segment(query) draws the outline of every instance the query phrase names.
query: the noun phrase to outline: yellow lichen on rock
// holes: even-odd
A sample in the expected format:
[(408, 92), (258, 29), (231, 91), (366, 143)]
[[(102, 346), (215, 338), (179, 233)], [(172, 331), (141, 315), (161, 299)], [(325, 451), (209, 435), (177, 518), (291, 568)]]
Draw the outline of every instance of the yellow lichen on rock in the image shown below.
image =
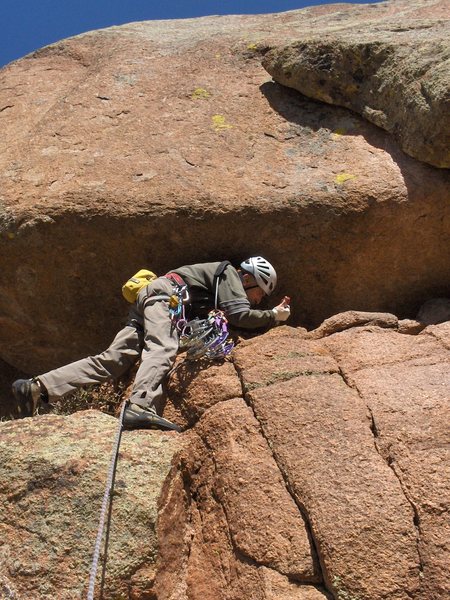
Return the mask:
[(338, 174), (335, 179), (335, 183), (339, 185), (341, 185), (347, 181), (351, 180), (356, 178), (357, 176), (352, 174), (343, 172), (343, 173)]
[(206, 89), (199, 87), (195, 89), (191, 95), (191, 98), (195, 100), (200, 99), (206, 99), (210, 97), (211, 95)]
[(232, 128), (234, 126), (226, 122), (226, 118), (222, 115), (217, 114), (212, 116), (212, 125), (215, 130), (218, 131)]

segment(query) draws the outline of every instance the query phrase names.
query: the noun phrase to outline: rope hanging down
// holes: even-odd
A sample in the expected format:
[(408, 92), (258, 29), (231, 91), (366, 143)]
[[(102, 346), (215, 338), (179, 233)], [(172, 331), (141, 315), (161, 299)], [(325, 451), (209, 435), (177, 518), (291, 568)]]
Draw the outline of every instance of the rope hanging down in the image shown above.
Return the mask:
[[(219, 310), (209, 311), (207, 319), (194, 319), (186, 322), (184, 307), (189, 298), (186, 287), (179, 286), (174, 294), (169, 298), (171, 320), (180, 337), (180, 350), (186, 350), (187, 360), (196, 360), (203, 357), (213, 360), (223, 358), (230, 354), (234, 346), (234, 342), (229, 340), (228, 322), (223, 312)], [(100, 516), (89, 581), (87, 600), (93, 600), (95, 584), (106, 515), (109, 503), (111, 499), (123, 426), (123, 417), (128, 401), (125, 401), (122, 406), (110, 463), (106, 486)]]
[(110, 463), (105, 492), (103, 499), (99, 522), (91, 569), (88, 589), (87, 600), (93, 600), (94, 596), (94, 590), (100, 552), (108, 503), (111, 499), (111, 496), (114, 483), (116, 469), (119, 449), (122, 432), (123, 418), (124, 411), (128, 401), (125, 401), (122, 406), (112, 454)]

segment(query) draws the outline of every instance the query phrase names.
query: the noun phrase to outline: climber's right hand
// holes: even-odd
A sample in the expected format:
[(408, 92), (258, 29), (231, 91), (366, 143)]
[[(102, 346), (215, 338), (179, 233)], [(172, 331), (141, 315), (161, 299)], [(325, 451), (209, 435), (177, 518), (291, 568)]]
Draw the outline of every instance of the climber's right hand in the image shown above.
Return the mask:
[(274, 314), (276, 322), (284, 322), (289, 318), (290, 314), (290, 297), (285, 296), (279, 305), (278, 305), (271, 310)]

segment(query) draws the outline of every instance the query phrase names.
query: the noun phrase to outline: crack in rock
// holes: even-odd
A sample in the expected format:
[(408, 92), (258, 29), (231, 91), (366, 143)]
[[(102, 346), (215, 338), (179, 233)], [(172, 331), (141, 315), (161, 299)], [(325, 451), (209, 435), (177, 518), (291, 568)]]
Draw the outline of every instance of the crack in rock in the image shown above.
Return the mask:
[(368, 411), (370, 427), (374, 440), (374, 446), (376, 451), (380, 457), (392, 471), (398, 481), (403, 494), (405, 498), (411, 507), (413, 514), (413, 523), (416, 533), (416, 540), (417, 552), (419, 560), (419, 578), (424, 570), (424, 562), (422, 557), (420, 548), (421, 538), (420, 517), (417, 507), (408, 493), (405, 485), (401, 476), (397, 471), (394, 457), (390, 455), (384, 456), (378, 444), (377, 440), (380, 436), (380, 431), (377, 424), (374, 413), (371, 407), (366, 403), (362, 394), (358, 388), (356, 383), (350, 380), (348, 376), (344, 372), (339, 366), (339, 372), (343, 380), (348, 387), (357, 392), (361, 400), (365, 405)]
[[(323, 557), (320, 551), (320, 545), (314, 534), (310, 519), (306, 508), (296, 496), (290, 484), (286, 474), (279, 462), (270, 440), (267, 436), (261, 423), (246, 391), (246, 386), (244, 382), (242, 371), (238, 366), (235, 361), (232, 361), (241, 384), (242, 388), (242, 398), (252, 411), (255, 418), (259, 425), (259, 430), (261, 435), (266, 441), (274, 461), (278, 468), (287, 490), (298, 510), (304, 522), (310, 544), (313, 560), (316, 559), (320, 567), (320, 577), (328, 594), (332, 591), (325, 586), (326, 579), (324, 575), (325, 570)], [(270, 383), (265, 385), (271, 385)]]

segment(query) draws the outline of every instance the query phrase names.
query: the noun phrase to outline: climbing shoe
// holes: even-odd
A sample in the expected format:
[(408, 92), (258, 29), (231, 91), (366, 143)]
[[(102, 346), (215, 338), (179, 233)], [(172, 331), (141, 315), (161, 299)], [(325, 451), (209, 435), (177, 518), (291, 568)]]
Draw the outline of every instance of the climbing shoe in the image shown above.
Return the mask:
[(33, 416), (37, 411), (40, 405), (41, 399), (41, 388), (39, 382), (33, 379), (18, 379), (12, 383), (12, 391), (17, 403), (17, 410), (20, 418)]
[(155, 429), (181, 431), (180, 427), (158, 415), (154, 411), (142, 407), (131, 402), (125, 409), (123, 416), (123, 428), (128, 430), (139, 429)]

